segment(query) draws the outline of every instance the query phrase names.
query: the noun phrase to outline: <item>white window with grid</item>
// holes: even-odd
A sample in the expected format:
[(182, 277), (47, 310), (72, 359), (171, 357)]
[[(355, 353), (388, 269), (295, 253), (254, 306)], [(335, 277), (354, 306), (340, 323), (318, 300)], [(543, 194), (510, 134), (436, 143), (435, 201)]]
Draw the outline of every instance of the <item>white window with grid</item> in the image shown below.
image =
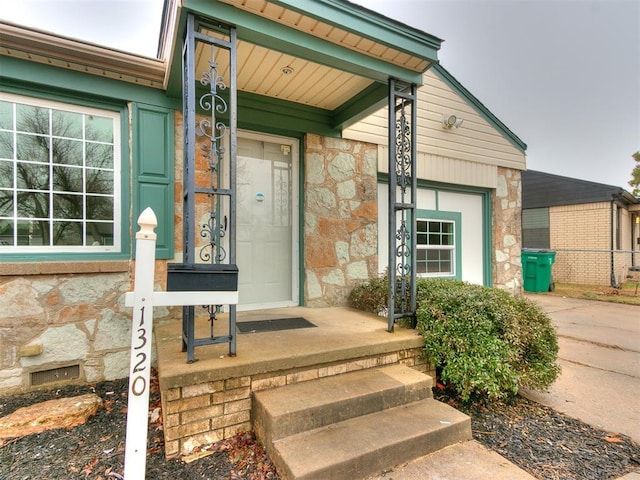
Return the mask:
[(455, 221), (432, 219), (418, 219), (416, 223), (417, 225), (417, 253), (416, 251), (417, 273), (420, 276), (456, 276), (456, 264), (455, 260), (456, 256), (456, 243)]
[(120, 114), (116, 112), (0, 93), (0, 253), (106, 252), (120, 251), (120, 202)]

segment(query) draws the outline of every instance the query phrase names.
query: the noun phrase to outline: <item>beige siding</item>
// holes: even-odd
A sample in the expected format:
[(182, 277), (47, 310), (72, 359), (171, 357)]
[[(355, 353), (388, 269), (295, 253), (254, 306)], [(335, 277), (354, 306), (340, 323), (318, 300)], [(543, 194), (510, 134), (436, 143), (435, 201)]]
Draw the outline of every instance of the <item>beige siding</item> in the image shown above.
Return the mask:
[[(462, 97), (448, 86), (436, 73), (430, 71), (425, 74), (424, 85), (419, 89), (417, 139), (419, 178), (452, 183), (488, 187), (495, 187), (496, 166), (525, 170), (525, 155), (481, 115)], [(342, 132), (345, 137), (382, 145), (387, 145), (387, 107)], [(464, 122), (459, 128), (443, 128), (442, 120), (444, 115), (454, 114)], [(386, 166), (379, 165), (380, 171), (386, 171)], [(386, 159), (386, 155), (383, 151), (382, 159)]]

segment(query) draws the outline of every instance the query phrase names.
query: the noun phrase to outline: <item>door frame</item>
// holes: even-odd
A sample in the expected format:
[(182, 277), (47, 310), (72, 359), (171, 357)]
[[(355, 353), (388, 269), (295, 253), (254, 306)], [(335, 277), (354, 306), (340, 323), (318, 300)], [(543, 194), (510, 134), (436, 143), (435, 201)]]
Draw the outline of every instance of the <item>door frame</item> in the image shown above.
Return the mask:
[(291, 249), (291, 295), (289, 300), (273, 302), (238, 305), (238, 311), (244, 311), (299, 306), (300, 302), (300, 183), (299, 179), (300, 169), (300, 148), (301, 140), (295, 137), (291, 137), (238, 129), (237, 134), (238, 143), (243, 139), (272, 143), (287, 144), (291, 145)]

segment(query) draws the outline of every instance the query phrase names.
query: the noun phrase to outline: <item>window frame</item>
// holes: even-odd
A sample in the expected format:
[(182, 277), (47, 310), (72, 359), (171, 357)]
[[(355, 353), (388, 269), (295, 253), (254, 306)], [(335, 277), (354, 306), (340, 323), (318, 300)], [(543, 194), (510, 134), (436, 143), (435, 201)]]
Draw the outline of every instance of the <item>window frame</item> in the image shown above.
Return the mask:
[[(418, 209), (416, 213), (416, 228), (419, 221), (449, 223), (453, 225), (453, 245), (449, 246), (445, 245), (440, 245), (432, 246), (416, 243), (416, 250), (442, 250), (444, 249), (452, 251), (451, 258), (452, 272), (416, 272), (416, 276), (424, 278), (440, 278), (461, 279), (462, 275), (461, 268), (462, 267), (461, 260), (461, 229), (462, 221), (460, 212), (452, 212), (436, 210), (426, 210)], [(422, 234), (421, 232), (416, 232), (418, 236)], [(416, 258), (416, 266), (418, 261)]]
[[(126, 104), (112, 104), (54, 95), (39, 95), (34, 92), (14, 92), (10, 90), (0, 91), (0, 100), (25, 105), (41, 107), (58, 111), (93, 115), (110, 118), (113, 123), (113, 144), (114, 148), (113, 169), (113, 245), (35, 246), (0, 246), (0, 253), (5, 261), (15, 262), (32, 261), (103, 260), (119, 260), (130, 257), (130, 235), (124, 223), (129, 217), (128, 212), (131, 199), (127, 187), (130, 182), (129, 169), (124, 166), (129, 156), (129, 149), (127, 140), (128, 124), (128, 108)], [(81, 221), (85, 224), (91, 220), (82, 217)], [(46, 195), (52, 195), (52, 190), (46, 189)], [(11, 132), (16, 135), (16, 130), (13, 126)], [(15, 151), (13, 156), (14, 163), (17, 155)], [(45, 165), (52, 166), (49, 160)], [(54, 212), (49, 212), (50, 219)], [(83, 173), (87, 167), (82, 166)]]

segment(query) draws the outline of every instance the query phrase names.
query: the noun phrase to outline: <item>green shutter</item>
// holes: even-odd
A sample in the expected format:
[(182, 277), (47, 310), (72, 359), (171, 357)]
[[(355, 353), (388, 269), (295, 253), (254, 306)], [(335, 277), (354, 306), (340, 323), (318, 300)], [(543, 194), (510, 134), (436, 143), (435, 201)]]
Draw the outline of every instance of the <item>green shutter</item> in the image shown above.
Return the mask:
[(156, 258), (168, 259), (173, 258), (174, 246), (174, 189), (173, 185), (174, 167), (174, 119), (172, 110), (159, 107), (140, 104), (133, 104), (133, 168), (135, 180), (133, 209), (134, 233), (139, 229), (136, 223), (138, 217), (145, 208), (150, 207), (154, 210), (158, 223), (155, 231), (157, 235), (156, 252)]

